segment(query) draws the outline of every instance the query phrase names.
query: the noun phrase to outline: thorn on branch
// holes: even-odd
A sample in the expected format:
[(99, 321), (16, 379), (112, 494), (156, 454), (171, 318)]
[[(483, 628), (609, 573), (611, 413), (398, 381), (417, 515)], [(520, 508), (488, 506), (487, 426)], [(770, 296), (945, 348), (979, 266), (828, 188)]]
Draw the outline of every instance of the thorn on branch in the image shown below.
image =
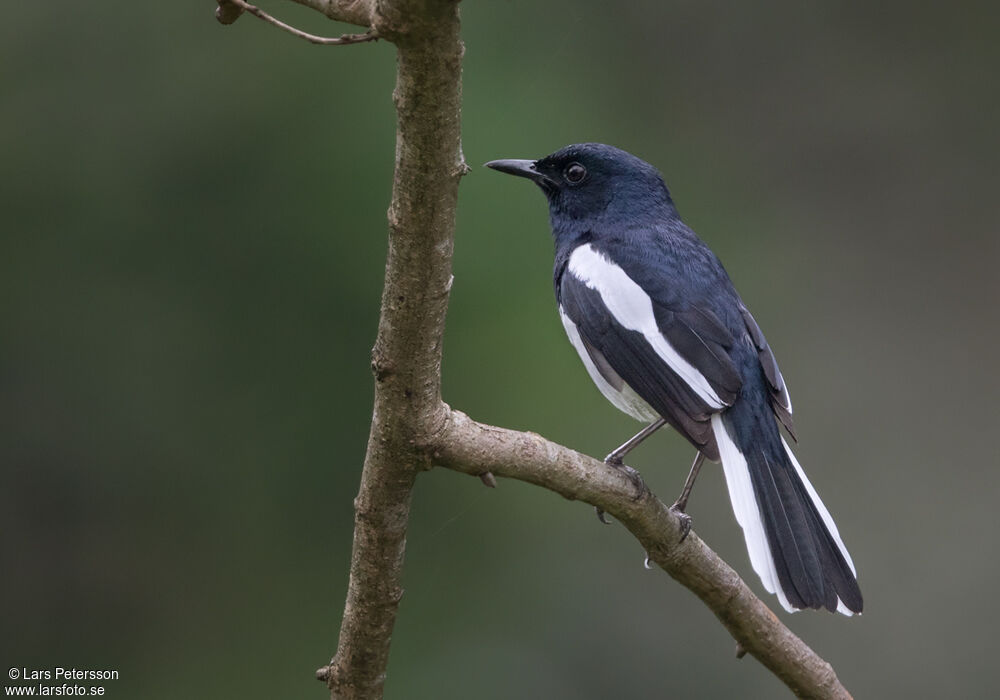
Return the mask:
[(317, 680), (325, 682), (329, 680), (330, 674), (330, 666), (325, 666), (316, 670), (315, 675)]
[(741, 642), (737, 642), (735, 655), (737, 659), (742, 659), (747, 653), (746, 649)]
[(216, 10), (216, 17), (221, 24), (232, 24), (245, 11), (272, 25), (277, 27), (293, 35), (315, 44), (326, 45), (345, 45), (375, 41), (380, 37), (373, 28), (362, 34), (345, 34), (339, 37), (322, 37), (304, 32), (277, 19), (257, 7), (242, 0), (217, 0), (219, 6)]
[(479, 475), (480, 479), (484, 485), (490, 488), (497, 488), (497, 482), (495, 477), (491, 472), (487, 471)]

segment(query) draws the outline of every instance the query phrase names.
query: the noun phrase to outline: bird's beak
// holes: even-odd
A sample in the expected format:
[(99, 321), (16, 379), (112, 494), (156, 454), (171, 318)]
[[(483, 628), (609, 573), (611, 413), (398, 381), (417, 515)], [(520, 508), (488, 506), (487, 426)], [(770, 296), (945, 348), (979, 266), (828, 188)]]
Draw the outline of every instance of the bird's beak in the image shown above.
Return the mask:
[(502, 159), (487, 162), (485, 166), (505, 173), (530, 179), (546, 189), (554, 187), (556, 183), (550, 178), (536, 169), (536, 161), (515, 159)]

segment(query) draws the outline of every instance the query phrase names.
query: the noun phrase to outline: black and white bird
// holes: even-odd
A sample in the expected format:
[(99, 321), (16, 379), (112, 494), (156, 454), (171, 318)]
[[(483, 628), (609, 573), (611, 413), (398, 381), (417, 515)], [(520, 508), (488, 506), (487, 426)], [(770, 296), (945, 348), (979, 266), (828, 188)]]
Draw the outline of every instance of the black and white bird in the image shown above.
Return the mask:
[(778, 422), (792, 435), (792, 404), (770, 346), (718, 259), (681, 219), (658, 171), (639, 158), (611, 146), (591, 143), (571, 145), (539, 160), (495, 160), (486, 166), (535, 181), (548, 198), (555, 249), (554, 285), (563, 326), (595, 384), (615, 407), (649, 425), (605, 459), (619, 468), (626, 453), (666, 423), (671, 425), (699, 451), (676, 508), (681, 513), (702, 460), (721, 461), (735, 516), (743, 530), (752, 565), (768, 591), (776, 594), (785, 610), (823, 608), (849, 615), (862, 612), (863, 603), (854, 565), (833, 520), (781, 434)]

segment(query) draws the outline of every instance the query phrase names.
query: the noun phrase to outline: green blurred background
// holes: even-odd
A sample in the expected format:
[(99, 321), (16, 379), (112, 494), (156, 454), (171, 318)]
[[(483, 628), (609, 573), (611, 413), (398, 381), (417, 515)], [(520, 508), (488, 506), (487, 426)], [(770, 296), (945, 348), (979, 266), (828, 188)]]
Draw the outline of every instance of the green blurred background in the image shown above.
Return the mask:
[[(347, 581), (353, 512), (373, 395), (367, 361), (377, 322), (394, 146), (394, 50), (388, 43), (329, 49), (300, 42), (250, 17), (223, 28), (205, 3), (8, 3), (0, 30), (0, 658), (5, 667), (117, 667), (122, 680), (106, 683), (110, 698), (323, 698), (327, 692), (312, 676), (334, 649)], [(638, 427), (599, 397), (566, 340), (553, 305), (545, 200), (531, 185), (477, 167), (493, 157), (538, 157), (568, 143), (595, 139), (623, 147), (660, 166), (687, 221), (717, 250), (774, 347), (795, 401), (800, 460), (834, 514), (858, 565), (867, 611), (856, 619), (811, 612), (779, 616), (827, 659), (858, 698), (994, 697), (1000, 474), (996, 444), (1000, 283), (997, 279), (998, 15), (995, 4), (638, 2), (465, 1), (462, 5), (466, 46), (464, 150), (473, 171), (462, 183), (444, 371), (445, 399), (478, 419), (535, 432), (600, 457)], [(735, 660), (733, 640), (695, 598), (661, 572), (642, 569), (643, 552), (621, 526), (601, 527), (589, 507), (516, 482), (485, 490), (478, 480), (435, 469), (418, 482), (386, 693), (389, 698), (777, 697), (785, 689), (753, 659)], [(696, 530), (759, 591), (718, 469), (708, 469), (690, 502)], [(633, 463), (663, 500), (675, 497), (692, 452), (676, 435), (661, 434), (638, 450)], [(265, 7), (305, 29), (330, 35), (343, 29), (294, 4), (269, 2)]]

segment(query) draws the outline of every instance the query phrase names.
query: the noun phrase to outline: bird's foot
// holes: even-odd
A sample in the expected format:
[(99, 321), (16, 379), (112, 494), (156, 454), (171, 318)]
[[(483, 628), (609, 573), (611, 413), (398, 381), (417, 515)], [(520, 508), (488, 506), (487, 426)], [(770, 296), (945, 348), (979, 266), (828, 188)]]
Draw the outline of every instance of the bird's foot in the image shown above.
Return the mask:
[(668, 509), (680, 518), (681, 522), (681, 535), (678, 544), (683, 542), (691, 531), (692, 523), (692, 518), (684, 510), (684, 506), (679, 503), (675, 503)]
[[(613, 452), (604, 459), (604, 463), (620, 471), (626, 476), (636, 489), (636, 494), (632, 499), (638, 501), (649, 492), (648, 488), (645, 484), (639, 472), (633, 468), (623, 464), (622, 459)], [(599, 507), (595, 506), (595, 510), (598, 520), (604, 524), (608, 525), (611, 523), (607, 520), (605, 511)]]
[(622, 472), (634, 486), (636, 493), (632, 500), (637, 501), (650, 492), (639, 472), (633, 468), (625, 464), (612, 453), (605, 459), (605, 463), (614, 468)]

